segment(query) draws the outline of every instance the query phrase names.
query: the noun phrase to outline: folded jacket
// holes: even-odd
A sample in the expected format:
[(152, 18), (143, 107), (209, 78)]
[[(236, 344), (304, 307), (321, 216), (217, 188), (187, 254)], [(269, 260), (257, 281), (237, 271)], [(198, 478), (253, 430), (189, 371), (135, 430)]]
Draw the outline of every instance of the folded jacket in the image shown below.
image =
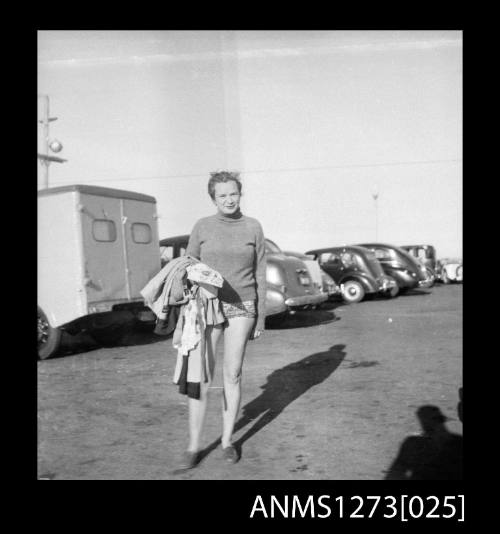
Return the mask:
[(167, 319), (169, 306), (180, 305), (188, 301), (184, 291), (186, 275), (186, 268), (194, 263), (199, 262), (196, 258), (186, 255), (172, 260), (163, 267), (146, 285), (140, 292), (144, 299), (147, 306), (151, 308), (160, 321)]

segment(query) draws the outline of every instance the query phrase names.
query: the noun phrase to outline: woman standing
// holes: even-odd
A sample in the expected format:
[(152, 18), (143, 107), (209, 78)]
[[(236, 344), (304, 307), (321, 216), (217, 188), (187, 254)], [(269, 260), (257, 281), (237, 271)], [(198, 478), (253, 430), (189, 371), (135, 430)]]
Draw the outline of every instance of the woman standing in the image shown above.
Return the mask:
[[(217, 210), (216, 214), (198, 220), (193, 228), (186, 252), (220, 273), (224, 279), (224, 283), (218, 294), (226, 320), (223, 325), (207, 326), (205, 332), (211, 380), (215, 366), (214, 356), (220, 335), (224, 332), (223, 386), (223, 426), (221, 442), (224, 459), (231, 463), (238, 462), (238, 454), (231, 441), (234, 426), (240, 406), (242, 367), (247, 341), (258, 338), (264, 330), (265, 312), (265, 245), (262, 227), (256, 219), (243, 215), (240, 209), (242, 186), (238, 173), (222, 171), (209, 174), (208, 192)], [(201, 383), (200, 399), (188, 398), (190, 441), (184, 456), (183, 468), (193, 468), (199, 461), (200, 442), (207, 402), (207, 395), (210, 382)]]

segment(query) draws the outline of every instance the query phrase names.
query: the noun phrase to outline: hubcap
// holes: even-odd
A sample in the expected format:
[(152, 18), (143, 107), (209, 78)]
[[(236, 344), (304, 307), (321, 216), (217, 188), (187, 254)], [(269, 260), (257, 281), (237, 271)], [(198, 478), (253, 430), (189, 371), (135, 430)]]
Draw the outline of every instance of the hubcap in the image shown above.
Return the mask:
[(41, 345), (47, 342), (49, 334), (48, 335), (49, 330), (49, 326), (48, 321), (39, 315), (38, 318), (38, 344)]

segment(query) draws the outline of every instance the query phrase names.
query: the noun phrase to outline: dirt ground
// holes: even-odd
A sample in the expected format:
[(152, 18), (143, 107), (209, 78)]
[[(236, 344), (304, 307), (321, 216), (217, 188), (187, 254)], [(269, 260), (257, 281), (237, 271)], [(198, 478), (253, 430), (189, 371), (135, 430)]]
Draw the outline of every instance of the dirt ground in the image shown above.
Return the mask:
[[(102, 348), (83, 336), (68, 338), (62, 355), (38, 363), (38, 476), (42, 479), (145, 479), (237, 479), (266, 480), (275, 479), (378, 480), (391, 476), (393, 461), (413, 443), (419, 443), (422, 428), (417, 409), (432, 404), (447, 418), (441, 432), (461, 442), (462, 424), (457, 415), (458, 389), (462, 384), (462, 285), (452, 284), (414, 292), (392, 300), (376, 299), (353, 305), (329, 304), (325, 309), (298, 313), (280, 324), (269, 327), (261, 339), (249, 343), (243, 371), (243, 399), (234, 439), (242, 454), (239, 464), (229, 465), (222, 460), (218, 440), (221, 428), (221, 365), (210, 393), (202, 463), (194, 469), (182, 472), (176, 470), (187, 441), (187, 402), (172, 382), (176, 355), (170, 339), (131, 329), (118, 346)], [(428, 449), (417, 446), (413, 454), (429, 454)]]

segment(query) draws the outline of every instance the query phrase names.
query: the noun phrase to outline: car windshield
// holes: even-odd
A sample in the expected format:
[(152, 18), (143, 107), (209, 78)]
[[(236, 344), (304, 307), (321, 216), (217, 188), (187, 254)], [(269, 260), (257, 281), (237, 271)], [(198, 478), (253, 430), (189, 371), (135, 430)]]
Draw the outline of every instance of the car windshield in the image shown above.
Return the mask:
[(374, 251), (375, 258), (379, 260), (380, 261), (390, 261), (396, 259), (396, 256), (395, 251), (391, 250), (393, 249), (380, 248), (376, 248)]
[[(399, 249), (400, 254), (410, 262), (410, 264), (416, 265), (415, 264), (416, 261), (417, 263), (420, 258), (417, 259), (416, 257), (405, 250), (403, 249)], [(394, 253), (395, 259), (397, 256), (395, 251), (391, 251)]]
[(426, 247), (421, 247), (409, 249), (403, 249), (410, 253), (414, 256), (422, 260), (428, 259), (432, 259), (434, 255), (433, 248), (429, 246), (424, 246)]
[(282, 254), (281, 250), (275, 243), (270, 240), (266, 238), (265, 241), (265, 248), (267, 253), (276, 254)]

